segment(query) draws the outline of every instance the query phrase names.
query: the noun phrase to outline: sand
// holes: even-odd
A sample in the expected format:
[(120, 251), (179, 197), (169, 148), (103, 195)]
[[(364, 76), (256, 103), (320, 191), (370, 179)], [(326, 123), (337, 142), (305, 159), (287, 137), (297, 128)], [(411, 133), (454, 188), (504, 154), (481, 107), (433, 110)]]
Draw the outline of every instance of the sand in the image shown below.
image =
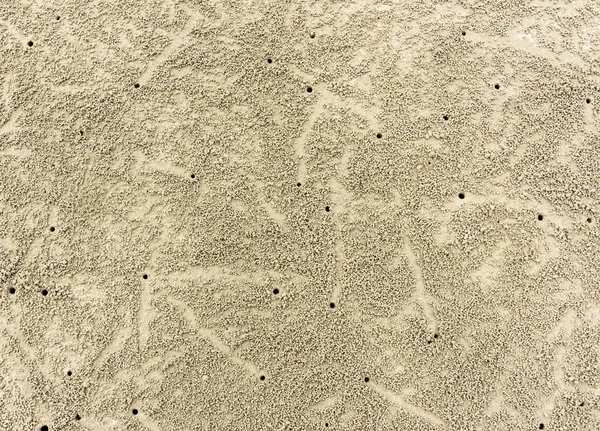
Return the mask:
[(0, 6), (0, 430), (596, 430), (600, 429), (600, 229), (600, 107), (600, 5), (594, 1), (359, 1), (353, 2), (115, 0), (88, 2), (77, 0), (5, 0)]

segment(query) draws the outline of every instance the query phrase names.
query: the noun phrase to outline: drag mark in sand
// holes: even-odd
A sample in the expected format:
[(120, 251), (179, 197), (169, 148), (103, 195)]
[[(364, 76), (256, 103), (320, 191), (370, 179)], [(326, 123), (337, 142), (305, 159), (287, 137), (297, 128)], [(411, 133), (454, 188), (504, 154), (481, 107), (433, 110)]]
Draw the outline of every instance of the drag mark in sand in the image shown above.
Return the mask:
[[(343, 238), (343, 222), (341, 218), (345, 211), (345, 206), (346, 202), (351, 202), (352, 196), (344, 187), (343, 185), (334, 178), (329, 180), (329, 185), (331, 192), (331, 201), (335, 210), (334, 214), (335, 234), (336, 236), (334, 249), (336, 270), (336, 278), (330, 299), (330, 303), (337, 304), (341, 295), (342, 287), (346, 282), (345, 275), (346, 274), (347, 262), (345, 250), (345, 244)], [(347, 170), (340, 171), (340, 175), (347, 177)]]
[(431, 332), (436, 332), (436, 324), (432, 309), (429, 303), (430, 299), (426, 293), (425, 290), (422, 272), (417, 260), (416, 256), (412, 250), (408, 236), (404, 236), (404, 252), (413, 271), (415, 279), (416, 288), (413, 295), (422, 309), (428, 324), (428, 326)]
[(112, 354), (116, 353), (124, 348), (126, 342), (132, 334), (132, 328), (124, 322), (124, 326), (116, 331), (111, 338), (112, 341), (105, 346), (100, 352), (96, 358), (93, 362), (94, 367), (98, 368), (104, 364)]
[(11, 133), (15, 130), (16, 126), (16, 122), (18, 118), (22, 113), (22, 109), (16, 109), (11, 115), (9, 119), (1, 126), (0, 127), (0, 134), (7, 134)]
[(140, 297), (140, 306), (138, 312), (139, 347), (140, 351), (144, 352), (150, 335), (150, 325), (156, 314), (151, 304), (152, 296), (151, 286), (147, 284), (142, 287), (142, 291)]
[(244, 368), (251, 374), (257, 376), (260, 374), (258, 368), (254, 364), (241, 358), (237, 355), (210, 330), (211, 329), (203, 328), (199, 330), (198, 329), (198, 333), (214, 347), (220, 352), (226, 356), (230, 361), (239, 366)]
[(406, 402), (401, 395), (386, 389), (383, 386), (371, 383), (371, 385), (374, 390), (385, 399), (399, 409), (403, 410), (412, 415), (417, 416), (435, 426), (445, 426), (446, 424), (443, 419), (431, 412), (422, 408)]
[(302, 129), (301, 135), (295, 140), (294, 145), (295, 154), (299, 161), (298, 172), (298, 182), (304, 183), (307, 175), (307, 163), (306, 158), (305, 143), (313, 127), (316, 120), (323, 111), (325, 97), (323, 95), (318, 98), (312, 111)]
[(184, 43), (185, 39), (193, 30), (200, 19), (200, 15), (196, 12), (189, 10), (187, 11), (191, 15), (184, 27), (179, 33), (177, 33), (169, 45), (163, 49), (163, 51), (153, 60), (149, 63), (146, 69), (139, 79), (138, 84), (142, 85), (148, 82), (157, 68), (167, 61), (170, 56), (179, 49), (180, 46)]

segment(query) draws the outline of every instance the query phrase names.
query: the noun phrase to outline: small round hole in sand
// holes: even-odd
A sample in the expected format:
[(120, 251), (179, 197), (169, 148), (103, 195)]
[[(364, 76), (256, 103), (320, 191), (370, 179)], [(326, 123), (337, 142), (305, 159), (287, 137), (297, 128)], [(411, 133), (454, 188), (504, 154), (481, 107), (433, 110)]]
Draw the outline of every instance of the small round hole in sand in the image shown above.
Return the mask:
[(261, 381), (264, 381), (265, 380), (265, 376), (263, 375), (261, 375), (260, 378)]
[(279, 289), (275, 288), (274, 290), (273, 288), (273, 294), (277, 295), (278, 293), (279, 295)]
[(55, 230), (55, 226), (54, 228), (53, 226), (49, 228), (50, 232), (54, 232)]
[(583, 401), (578, 405), (581, 407), (583, 407), (585, 404)]
[(75, 419), (75, 420), (79, 421), (81, 418), (82, 417), (78, 414), (76, 414)]
[(589, 217), (586, 219), (587, 223), (592, 223), (592, 221), (593, 221), (591, 217)]
[(335, 303), (332, 302), (329, 304), (330, 308), (333, 308), (331, 309), (335, 308)]
[(587, 104), (590, 104), (591, 103), (591, 99), (587, 98), (586, 101)]
[(466, 31), (463, 31), (461, 32), (462, 36), (466, 36)]
[(446, 122), (449, 118), (449, 116), (448, 115), (444, 115), (443, 118)]
[(272, 59), (270, 58), (268, 58), (267, 61), (268, 64), (271, 64), (272, 63)]
[(301, 187), (301, 183), (299, 181), (297, 184), (297, 187)]
[(370, 380), (370, 378), (369, 377), (365, 377), (364, 380), (367, 384)]
[(28, 44), (29, 47), (32, 47), (34, 45), (33, 41), (29, 41)]
[(435, 339), (439, 338), (439, 334), (435, 333), (434, 336)]
[(194, 179), (195, 179), (195, 174), (191, 174), (191, 178)]
[(307, 92), (310, 93), (313, 91), (312, 87), (308, 86), (310, 87), (307, 87)]
[(544, 217), (542, 216), (544, 215), (539, 214), (537, 217), (538, 220), (541, 221), (542, 221)]
[(464, 193), (459, 193), (458, 195), (459, 199), (464, 199), (465, 197)]
[(432, 342), (432, 340), (430, 339), (426, 342), (429, 344), (433, 343)]
[(376, 137), (379, 139), (383, 138), (382, 137), (382, 134), (381, 133), (377, 133)]
[(325, 427), (329, 427), (329, 424), (327, 423), (325, 423)]
[(48, 291), (45, 289), (41, 291), (41, 292), (43, 296), (47, 296), (48, 295)]
[(500, 85), (499, 84), (495, 84), (494, 87), (495, 89), (499, 90), (500, 89)]
[(61, 19), (60, 18), (62, 17), (58, 16), (56, 18), (57, 21)]
[(540, 423), (539, 425), (539, 429), (544, 429), (545, 427), (543, 423)]
[(80, 135), (83, 136), (84, 134), (83, 130), (80, 130)]
[(326, 212), (330, 212), (330, 207), (328, 206), (325, 207)]
[(137, 409), (133, 409), (132, 412), (133, 415), (137, 415), (138, 414), (138, 410)]
[(143, 279), (148, 279), (148, 275), (147, 274), (143, 274), (142, 278), (143, 276)]
[(316, 34), (315, 32), (310, 32), (309, 36), (311, 37), (309, 38), (315, 38)]
[(139, 88), (140, 86), (140, 84), (139, 83), (135, 83), (134, 86), (135, 88)]
[(12, 288), (9, 288), (9, 292), (10, 294), (14, 294), (16, 293), (16, 289), (14, 287), (10, 287)]
[(71, 376), (72, 374), (73, 373), (69, 370), (68, 372), (67, 370), (67, 376)]
[(44, 425), (42, 426), (41, 426), (40, 430), (43, 431), (47, 431), (49, 430), (48, 426)]

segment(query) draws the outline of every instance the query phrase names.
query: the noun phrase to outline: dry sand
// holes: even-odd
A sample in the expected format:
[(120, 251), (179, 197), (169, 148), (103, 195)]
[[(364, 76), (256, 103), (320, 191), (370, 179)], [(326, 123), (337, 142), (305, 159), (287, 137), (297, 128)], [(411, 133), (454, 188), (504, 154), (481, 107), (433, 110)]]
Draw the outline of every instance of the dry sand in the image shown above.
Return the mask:
[(600, 430), (600, 184), (599, 128), (600, 6), (597, 1), (361, 1), (353, 2), (109, 0), (4, 0), (0, 6), (0, 287), (0, 430)]

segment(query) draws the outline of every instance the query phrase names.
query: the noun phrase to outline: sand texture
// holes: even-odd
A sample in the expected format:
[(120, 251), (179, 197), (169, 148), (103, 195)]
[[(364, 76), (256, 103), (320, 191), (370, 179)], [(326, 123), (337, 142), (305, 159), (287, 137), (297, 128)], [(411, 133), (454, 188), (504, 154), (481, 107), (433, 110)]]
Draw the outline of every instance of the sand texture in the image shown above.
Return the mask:
[(467, 430), (600, 430), (600, 1), (459, 0), (306, 2), (287, 0), (1, 0), (0, 15), (0, 431), (140, 430), (159, 431)]

